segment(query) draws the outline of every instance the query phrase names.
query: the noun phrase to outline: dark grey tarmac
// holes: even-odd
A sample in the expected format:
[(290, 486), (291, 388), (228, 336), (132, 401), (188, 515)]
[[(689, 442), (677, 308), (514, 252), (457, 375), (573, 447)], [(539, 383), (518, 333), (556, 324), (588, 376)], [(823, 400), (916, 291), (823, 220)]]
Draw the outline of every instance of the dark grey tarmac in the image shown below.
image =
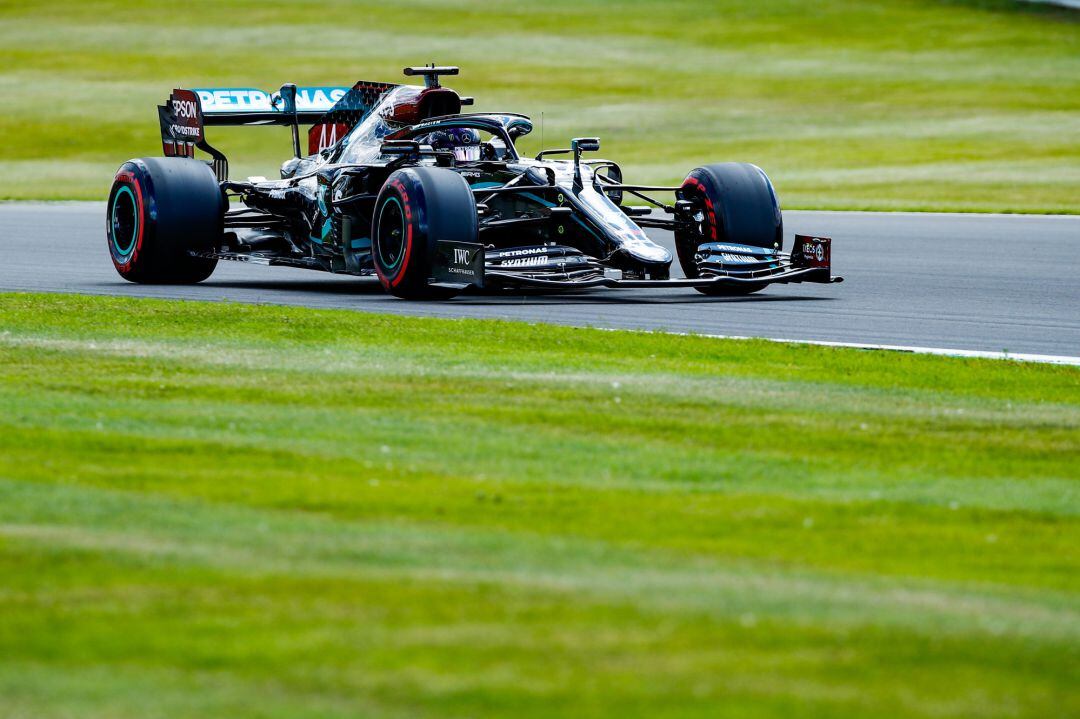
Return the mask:
[[(60, 292), (280, 304), (443, 317), (492, 318), (611, 328), (629, 328), (737, 336), (1068, 356), (1080, 356), (1080, 217), (785, 211), (786, 248), (794, 231), (834, 237), (834, 272), (845, 277), (845, 283), (831, 285), (779, 285), (745, 298), (708, 298), (691, 289), (595, 290), (553, 295), (466, 295), (444, 303), (409, 303), (383, 294), (375, 281), (299, 270), (222, 262), (210, 280), (197, 286), (139, 286), (122, 281), (111, 266), (104, 237), (104, 206), (99, 203), (0, 203), (0, 291)], [(671, 248), (670, 234), (653, 231), (652, 237)]]

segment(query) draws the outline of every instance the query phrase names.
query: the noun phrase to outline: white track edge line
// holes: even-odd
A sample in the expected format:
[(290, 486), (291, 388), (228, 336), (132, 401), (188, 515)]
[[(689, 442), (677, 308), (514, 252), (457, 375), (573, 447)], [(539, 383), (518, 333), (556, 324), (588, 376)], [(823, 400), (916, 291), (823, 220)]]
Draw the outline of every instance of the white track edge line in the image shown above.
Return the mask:
[(784, 210), (785, 213), (823, 215), (849, 215), (872, 216), (907, 217), (940, 217), (1003, 219), (1044, 219), (1080, 221), (1080, 214), (1067, 214), (980, 212), (918, 211), (831, 210), (789, 208)]
[(989, 359), (1071, 366), (1080, 366), (1080, 357), (1026, 353), (1019, 353), (912, 346), (846, 342), (802, 339), (778, 338), (711, 334), (684, 332), (669, 332), (661, 330), (639, 330), (623, 328), (596, 327), (606, 331), (625, 331), (716, 339), (735, 340), (759, 340), (780, 343), (897, 352), (966, 358)]

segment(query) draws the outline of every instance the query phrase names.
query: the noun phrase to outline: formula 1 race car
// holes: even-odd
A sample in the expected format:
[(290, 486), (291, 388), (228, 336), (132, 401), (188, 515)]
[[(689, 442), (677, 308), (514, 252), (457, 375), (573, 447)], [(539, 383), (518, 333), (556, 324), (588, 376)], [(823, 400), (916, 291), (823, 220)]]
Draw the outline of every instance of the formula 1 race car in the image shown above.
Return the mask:
[[(782, 215), (770, 179), (755, 165), (736, 163), (711, 164), (692, 170), (679, 187), (626, 185), (616, 162), (582, 157), (599, 149), (598, 138), (575, 138), (568, 148), (543, 150), (533, 159), (520, 157), (514, 142), (534, 129), (529, 117), (510, 113), (461, 113), (473, 101), (440, 84), (440, 77), (459, 73), (457, 67), (406, 67), (404, 75), (424, 77), (424, 86), (361, 82), (349, 87), (284, 87), (274, 94), (252, 89), (177, 89), (158, 110), (165, 157), (130, 160), (117, 172), (108, 201), (107, 236), (112, 261), (122, 278), (141, 283), (196, 283), (209, 277), (220, 259), (375, 276), (389, 293), (408, 299), (448, 298), (471, 286), (483, 288), (691, 287), (710, 295), (748, 294), (772, 283), (841, 281), (830, 273), (830, 239), (798, 235), (791, 253), (782, 252)], [(231, 181), (226, 156), (205, 140), (206, 125), (267, 125), (291, 126), (294, 156), (282, 164), (279, 181), (256, 177)], [(671, 279), (672, 253), (647, 237), (644, 228), (670, 229), (685, 279)], [(309, 125), (307, 155), (301, 152), (300, 125)], [(670, 203), (652, 199), (656, 192), (674, 193)], [(194, 159), (196, 148), (211, 156), (208, 161)], [(623, 204), (631, 196), (647, 206)], [(243, 208), (229, 209), (234, 198)]]

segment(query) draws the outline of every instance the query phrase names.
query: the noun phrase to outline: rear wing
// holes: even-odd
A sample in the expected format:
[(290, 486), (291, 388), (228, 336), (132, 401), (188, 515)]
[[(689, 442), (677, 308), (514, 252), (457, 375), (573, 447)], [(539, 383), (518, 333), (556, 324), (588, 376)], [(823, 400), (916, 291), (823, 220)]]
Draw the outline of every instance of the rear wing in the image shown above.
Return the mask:
[(196, 147), (213, 157), (212, 165), (220, 182), (228, 178), (228, 162), (225, 155), (209, 144), (205, 136), (205, 126), (281, 125), (294, 127), (294, 151), (299, 156), (298, 125), (316, 123), (350, 92), (350, 87), (298, 87), (286, 84), (277, 93), (269, 93), (253, 88), (213, 88), (175, 89), (165, 104), (157, 106), (164, 154), (171, 157), (194, 157)]
[(277, 93), (269, 93), (253, 88), (196, 88), (192, 90), (198, 97), (206, 125), (229, 125), (292, 124), (294, 115), (301, 124), (312, 124), (318, 120), (349, 92), (350, 87), (300, 87), (285, 85)]
[[(308, 135), (308, 154), (315, 154), (333, 145), (374, 110), (387, 92), (401, 86), (397, 84), (359, 81), (350, 87), (334, 86), (298, 87), (292, 84), (283, 85), (278, 92), (267, 92), (254, 88), (208, 88), (176, 89), (158, 110), (163, 149), (165, 156), (194, 158), (196, 147), (210, 155), (215, 175), (223, 182), (228, 179), (228, 162), (226, 156), (207, 142), (205, 132), (207, 126), (279, 125), (292, 127), (293, 149), (295, 157), (301, 157), (299, 125), (311, 125)], [(472, 98), (461, 98), (453, 91), (439, 86), (439, 75), (458, 73), (457, 67), (432, 67), (406, 68), (405, 75), (425, 77), (425, 88), (418, 88), (417, 102), (394, 109), (413, 115), (453, 114), (459, 112), (462, 104), (472, 104)]]

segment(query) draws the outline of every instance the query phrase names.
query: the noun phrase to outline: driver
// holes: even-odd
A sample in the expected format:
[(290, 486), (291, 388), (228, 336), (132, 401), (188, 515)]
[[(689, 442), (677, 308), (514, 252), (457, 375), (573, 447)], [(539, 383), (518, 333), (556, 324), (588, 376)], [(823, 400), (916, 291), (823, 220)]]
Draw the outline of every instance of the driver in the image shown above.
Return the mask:
[(447, 150), (452, 152), (457, 161), (477, 161), (481, 159), (481, 138), (479, 132), (471, 128), (452, 128), (433, 132), (420, 140), (420, 144), (428, 144), (435, 150)]

